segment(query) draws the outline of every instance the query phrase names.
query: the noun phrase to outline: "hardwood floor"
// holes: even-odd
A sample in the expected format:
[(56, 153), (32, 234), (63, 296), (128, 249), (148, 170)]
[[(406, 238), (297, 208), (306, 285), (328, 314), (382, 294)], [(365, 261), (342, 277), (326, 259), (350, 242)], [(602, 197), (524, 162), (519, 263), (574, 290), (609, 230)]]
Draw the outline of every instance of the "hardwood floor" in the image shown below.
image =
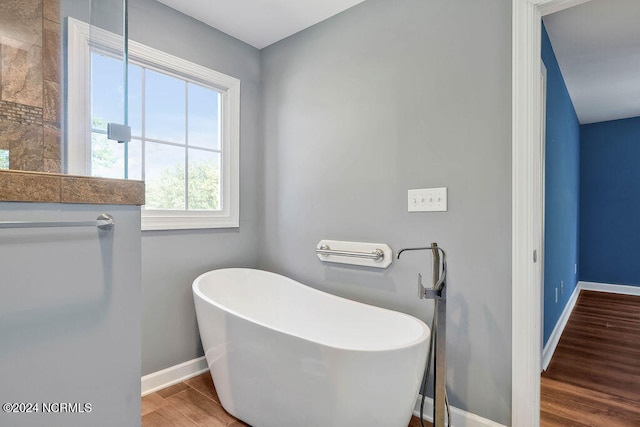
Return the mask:
[(201, 426), (222, 427), (226, 426), (233, 427), (248, 426), (226, 412), (219, 403), (219, 400), (209, 372), (198, 376), (156, 392), (142, 398), (142, 427), (188, 427)]
[(546, 427), (557, 426), (605, 426), (609, 427), (626, 426), (640, 426), (640, 296), (632, 296), (590, 291), (581, 291), (574, 309), (563, 333), (548, 369), (541, 376), (541, 425)]
[[(239, 427), (248, 425), (230, 415), (222, 408), (209, 372), (146, 396), (142, 398), (142, 427), (192, 427), (196, 426), (219, 427)], [(419, 419), (413, 416), (408, 427), (421, 427)], [(424, 422), (426, 426), (432, 427), (431, 423)]]

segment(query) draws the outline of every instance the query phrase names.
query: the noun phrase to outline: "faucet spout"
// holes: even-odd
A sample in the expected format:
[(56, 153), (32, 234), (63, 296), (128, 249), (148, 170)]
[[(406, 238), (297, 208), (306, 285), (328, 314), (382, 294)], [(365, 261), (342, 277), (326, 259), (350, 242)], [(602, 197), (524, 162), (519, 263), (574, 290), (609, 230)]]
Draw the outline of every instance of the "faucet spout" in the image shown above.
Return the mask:
[(434, 243), (432, 246), (426, 247), (406, 248), (400, 250), (397, 255), (397, 259), (400, 259), (401, 254), (406, 251), (410, 251), (427, 250), (431, 250), (436, 249), (433, 247), (438, 245)]
[[(399, 259), (402, 253), (406, 251), (418, 251), (427, 250), (432, 251), (433, 257), (433, 287), (430, 289), (437, 291), (437, 297), (442, 298), (446, 284), (446, 253), (434, 242), (430, 246), (426, 247), (404, 248), (399, 251), (397, 257)], [(419, 291), (422, 298), (432, 298), (420, 282), (419, 285)], [(442, 254), (442, 275), (441, 272), (441, 259), (440, 254)]]

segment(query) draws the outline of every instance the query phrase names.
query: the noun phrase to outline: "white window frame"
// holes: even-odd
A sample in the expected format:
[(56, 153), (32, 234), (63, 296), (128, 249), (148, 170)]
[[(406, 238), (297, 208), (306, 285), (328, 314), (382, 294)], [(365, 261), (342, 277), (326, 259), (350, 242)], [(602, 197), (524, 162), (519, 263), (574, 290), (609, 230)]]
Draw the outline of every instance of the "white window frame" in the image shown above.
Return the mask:
[[(222, 154), (221, 175), (221, 191), (222, 209), (218, 211), (191, 211), (142, 209), (142, 230), (200, 229), (205, 228), (239, 228), (239, 134), (240, 112), (240, 80), (201, 66), (133, 41), (128, 42), (128, 56), (130, 62), (163, 72), (192, 82), (214, 87), (221, 92), (222, 120), (221, 150)], [(122, 51), (123, 37), (95, 27), (72, 18), (67, 18), (67, 73), (68, 77), (67, 92), (67, 173), (77, 175), (88, 175), (91, 160), (88, 141), (91, 141), (91, 110), (90, 105), (91, 83), (91, 44), (97, 45), (106, 50)]]

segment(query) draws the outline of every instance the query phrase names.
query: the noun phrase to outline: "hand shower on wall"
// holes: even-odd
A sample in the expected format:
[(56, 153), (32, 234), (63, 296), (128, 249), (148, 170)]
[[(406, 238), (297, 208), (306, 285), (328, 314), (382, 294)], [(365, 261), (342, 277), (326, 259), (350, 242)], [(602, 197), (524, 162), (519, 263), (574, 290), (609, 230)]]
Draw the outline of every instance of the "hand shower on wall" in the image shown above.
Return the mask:
[(432, 357), (434, 361), (434, 389), (433, 422), (434, 427), (445, 427), (445, 409), (447, 413), (448, 425), (452, 424), (446, 389), (446, 292), (447, 288), (446, 283), (447, 264), (445, 251), (434, 242), (428, 247), (407, 248), (399, 250), (397, 258), (399, 259), (402, 253), (406, 251), (429, 250), (433, 252), (433, 287), (425, 288), (422, 283), (422, 275), (418, 273), (418, 290), (420, 299), (434, 299), (435, 305), (431, 329), (431, 342), (421, 389), (420, 423), (424, 427), (423, 413), (427, 382), (429, 377)]

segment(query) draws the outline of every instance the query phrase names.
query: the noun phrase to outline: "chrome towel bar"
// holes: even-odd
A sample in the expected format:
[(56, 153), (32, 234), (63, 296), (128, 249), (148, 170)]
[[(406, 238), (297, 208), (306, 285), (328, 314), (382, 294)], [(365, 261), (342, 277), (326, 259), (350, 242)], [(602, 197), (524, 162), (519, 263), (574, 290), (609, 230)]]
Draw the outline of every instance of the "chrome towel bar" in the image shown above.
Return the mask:
[(336, 256), (340, 256), (357, 258), (370, 259), (376, 261), (380, 261), (384, 259), (384, 252), (380, 249), (376, 249), (371, 252), (359, 252), (351, 251), (333, 250), (327, 245), (323, 245), (315, 250), (316, 254), (328, 256), (332, 255)]
[(315, 253), (317, 257), (321, 262), (353, 265), (376, 268), (386, 268), (393, 262), (393, 250), (385, 243), (359, 242), (332, 240), (322, 240), (315, 245)]
[(67, 227), (84, 227), (91, 226), (96, 227), (101, 230), (111, 230), (115, 224), (113, 217), (108, 214), (101, 214), (96, 220), (90, 221), (41, 221), (43, 222), (35, 221), (0, 221), (0, 229), (31, 228)]

